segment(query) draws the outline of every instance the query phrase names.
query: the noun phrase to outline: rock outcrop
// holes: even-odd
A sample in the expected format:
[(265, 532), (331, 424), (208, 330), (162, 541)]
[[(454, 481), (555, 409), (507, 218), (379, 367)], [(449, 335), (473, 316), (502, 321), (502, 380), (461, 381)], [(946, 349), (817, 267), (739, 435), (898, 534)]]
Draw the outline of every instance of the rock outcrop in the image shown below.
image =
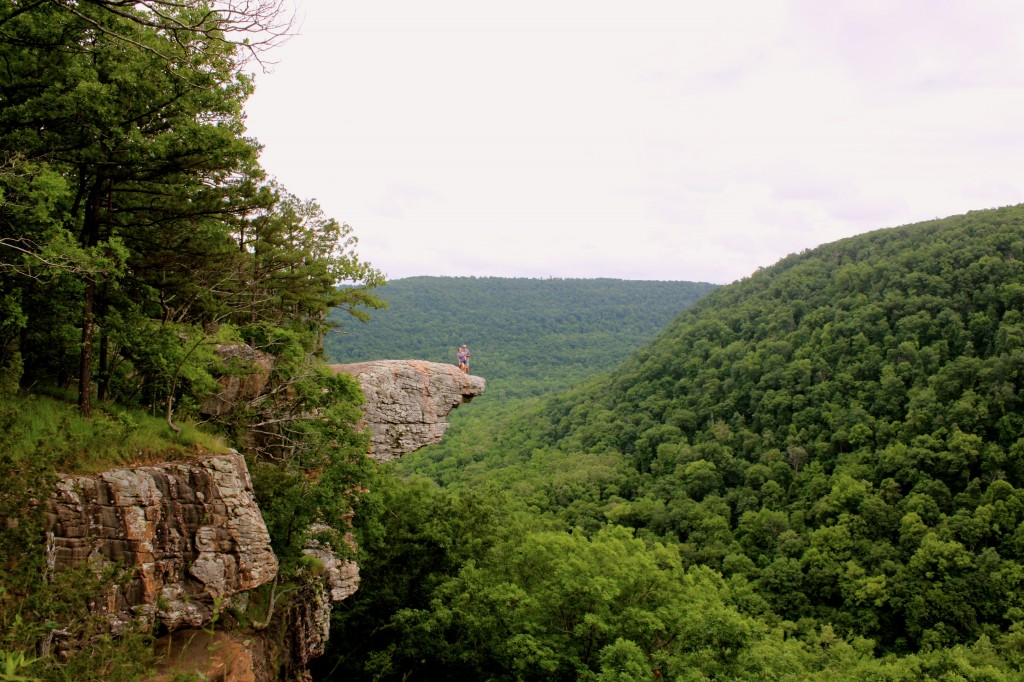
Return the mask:
[(273, 677), (265, 664), (267, 657), (262, 641), (238, 632), (215, 630), (181, 630), (163, 636), (155, 644), (156, 650), (165, 653), (152, 676), (145, 678), (145, 682), (174, 682), (180, 680), (207, 680), (221, 682), (247, 682), (270, 681)]
[(331, 365), (332, 371), (351, 375), (359, 381), (366, 399), (364, 407), (364, 420), (371, 430), (371, 456), (383, 461), (392, 460), (428, 445), (439, 442), (448, 426), (447, 415), (456, 407), (483, 393), (485, 388), (485, 379), (464, 373), (454, 365), (416, 360), (381, 360), (357, 363)]
[(215, 598), (223, 608), (277, 576), (278, 562), (271, 549), (269, 534), (255, 499), (244, 458), (237, 453), (154, 466), (113, 470), (93, 475), (62, 476), (48, 504), (44, 522), (48, 541), (48, 567), (54, 572), (89, 560), (124, 564), (132, 573), (124, 588), (116, 584), (99, 605), (116, 628), (134, 621), (156, 622), (171, 630), (184, 626), (198, 627), (210, 622)]
[[(312, 540), (305, 550), (322, 569), (291, 589), (264, 625), (244, 633), (212, 632), (215, 610), (246, 609), (250, 591), (275, 579), (279, 568), (262, 515), (257, 507), (244, 457), (236, 453), (88, 475), (63, 475), (46, 506), (47, 563), (51, 573), (89, 561), (124, 566), (127, 579), (116, 581), (107, 594), (97, 596), (94, 608), (107, 616), (114, 631), (137, 624), (165, 629), (164, 651), (175, 650), (175, 663), (164, 668), (153, 680), (167, 680), (199, 670), (210, 679), (259, 682), (300, 677), (309, 661), (323, 654), (329, 636), (331, 605), (353, 595), (359, 584), (358, 565), (340, 557), (331, 546)], [(371, 456), (387, 461), (439, 441), (449, 425), (445, 419), (451, 410), (485, 391), (485, 381), (442, 363), (408, 360), (332, 365), (332, 370), (356, 377), (365, 395), (364, 421), (372, 433)], [(224, 361), (239, 371), (221, 380), (221, 392), (203, 405), (203, 412), (214, 416), (228, 412), (239, 400), (251, 400), (263, 390), (269, 374), (269, 356), (231, 346), (217, 349)], [(191, 647), (196, 637), (210, 646)]]
[(240, 402), (253, 399), (260, 395), (268, 383), (274, 360), (272, 356), (244, 344), (225, 344), (216, 346), (216, 354), (224, 364), (227, 371), (218, 378), (220, 389), (217, 393), (208, 397), (200, 407), (201, 414), (217, 417), (228, 413)]
[[(352, 595), (358, 590), (360, 579), (358, 565), (353, 561), (341, 558), (332, 546), (321, 542), (314, 536), (308, 540), (303, 553), (318, 560), (323, 568), (324, 584), (327, 596), (331, 602), (338, 603)], [(352, 551), (356, 549), (354, 540), (350, 533), (344, 540)], [(315, 525), (310, 529), (313, 535), (323, 529), (321, 525)]]

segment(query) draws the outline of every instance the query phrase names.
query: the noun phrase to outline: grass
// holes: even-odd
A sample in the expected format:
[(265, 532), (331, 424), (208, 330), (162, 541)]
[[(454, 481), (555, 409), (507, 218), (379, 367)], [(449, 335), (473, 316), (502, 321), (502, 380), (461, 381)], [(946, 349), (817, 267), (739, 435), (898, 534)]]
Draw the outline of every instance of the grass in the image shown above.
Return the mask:
[(16, 460), (29, 456), (42, 444), (60, 442), (68, 455), (59, 470), (65, 473), (93, 473), (114, 467), (133, 466), (191, 459), (206, 453), (223, 454), (230, 449), (220, 437), (202, 431), (196, 424), (181, 421), (182, 432), (176, 435), (163, 419), (152, 416), (141, 410), (106, 404), (95, 406), (91, 420), (81, 417), (74, 405), (56, 398), (39, 395), (0, 398), (0, 430), (6, 433), (6, 453)]

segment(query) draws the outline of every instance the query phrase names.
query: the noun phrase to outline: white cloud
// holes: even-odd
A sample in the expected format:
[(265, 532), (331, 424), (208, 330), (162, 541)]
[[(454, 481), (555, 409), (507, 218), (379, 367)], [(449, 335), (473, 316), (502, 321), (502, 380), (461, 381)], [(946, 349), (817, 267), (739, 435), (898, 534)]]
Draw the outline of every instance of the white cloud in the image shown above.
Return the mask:
[(304, 32), (280, 49), (277, 72), (257, 78), (257, 92), (248, 106), (250, 129), (265, 145), (264, 165), (294, 193), (316, 198), (330, 214), (356, 228), (362, 256), (395, 278), (414, 274), (611, 277), (732, 281), (789, 253), (871, 229), (1020, 201), (1024, 63), (1024, 5), (996, 1), (943, 5), (914, 0), (853, 3), (656, 0), (522, 0), (511, 2), (380, 0), (304, 0)]

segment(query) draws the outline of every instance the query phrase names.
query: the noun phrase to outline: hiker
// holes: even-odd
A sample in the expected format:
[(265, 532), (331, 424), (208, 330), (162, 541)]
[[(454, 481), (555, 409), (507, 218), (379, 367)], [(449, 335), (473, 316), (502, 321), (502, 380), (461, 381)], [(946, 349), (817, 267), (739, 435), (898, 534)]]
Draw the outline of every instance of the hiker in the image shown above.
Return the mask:
[(468, 374), (469, 372), (469, 361), (470, 353), (466, 344), (463, 344), (459, 349), (457, 355), (459, 368), (464, 372)]

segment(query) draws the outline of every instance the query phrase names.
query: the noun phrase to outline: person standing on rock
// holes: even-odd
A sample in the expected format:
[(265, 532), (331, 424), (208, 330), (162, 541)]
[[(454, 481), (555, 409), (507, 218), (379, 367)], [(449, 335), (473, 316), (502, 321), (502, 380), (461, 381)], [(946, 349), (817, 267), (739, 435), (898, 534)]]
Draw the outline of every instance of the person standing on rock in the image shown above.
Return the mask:
[(464, 372), (468, 374), (469, 372), (469, 361), (470, 353), (466, 344), (463, 344), (459, 349), (457, 355), (459, 368)]

